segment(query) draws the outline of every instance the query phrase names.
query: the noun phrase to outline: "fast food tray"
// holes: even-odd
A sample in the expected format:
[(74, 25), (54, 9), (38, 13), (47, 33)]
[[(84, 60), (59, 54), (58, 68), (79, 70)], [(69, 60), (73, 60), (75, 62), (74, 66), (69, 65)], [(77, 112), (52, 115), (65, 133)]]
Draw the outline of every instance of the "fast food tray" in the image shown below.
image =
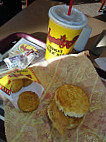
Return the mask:
[[(0, 40), (0, 57), (1, 55), (0, 60), (0, 65), (1, 67), (0, 68), (4, 68), (4, 65), (1, 64), (2, 56), (7, 53), (8, 53), (11, 48), (22, 38), (23, 38), (35, 44), (44, 50), (45, 53), (46, 46), (45, 42), (42, 41), (29, 34), (21, 32), (15, 32), (17, 33), (13, 33)], [(3, 76), (6, 72), (7, 73), (10, 71), (4, 71), (4, 72)], [(45, 54), (43, 54), (41, 58), (44, 58)], [(1, 78), (2, 71), (0, 71), (0, 76)]]
[(27, 40), (28, 40), (40, 46), (44, 49), (46, 49), (46, 44), (42, 41), (29, 34), (20, 32), (16, 32), (18, 33), (13, 33), (0, 40), (0, 53), (3, 54), (9, 50), (14, 44), (14, 41), (19, 41), (19, 39), (24, 38)]

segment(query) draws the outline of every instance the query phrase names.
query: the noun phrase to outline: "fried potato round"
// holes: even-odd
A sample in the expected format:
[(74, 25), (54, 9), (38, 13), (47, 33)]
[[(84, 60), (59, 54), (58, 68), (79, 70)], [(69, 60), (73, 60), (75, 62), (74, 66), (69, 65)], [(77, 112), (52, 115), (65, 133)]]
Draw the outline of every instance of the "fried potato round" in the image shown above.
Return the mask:
[(27, 78), (24, 78), (23, 81), (23, 87), (29, 86), (33, 81)]
[(39, 98), (37, 94), (31, 91), (26, 91), (22, 93), (19, 95), (18, 103), (18, 107), (21, 108), (19, 109), (25, 112), (31, 112), (37, 109), (39, 104)]
[(16, 80), (12, 80), (12, 93), (16, 93), (17, 92), (23, 87), (23, 83), (22, 79), (14, 79)]
[(74, 117), (72, 118), (68, 116), (65, 116), (63, 112), (61, 111), (59, 111), (58, 107), (56, 105), (55, 101), (51, 101), (53, 102), (50, 102), (48, 109), (48, 115), (53, 124), (54, 127), (62, 134), (64, 134), (66, 129), (70, 129), (74, 128), (80, 124), (82, 120), (82, 118), (76, 118)]
[(89, 107), (89, 101), (87, 96), (83, 90), (79, 87), (74, 85), (66, 85), (68, 84), (64, 85), (58, 88), (55, 93), (55, 101), (60, 111), (61, 110), (67, 117), (67, 115), (71, 117), (81, 117), (88, 111)]

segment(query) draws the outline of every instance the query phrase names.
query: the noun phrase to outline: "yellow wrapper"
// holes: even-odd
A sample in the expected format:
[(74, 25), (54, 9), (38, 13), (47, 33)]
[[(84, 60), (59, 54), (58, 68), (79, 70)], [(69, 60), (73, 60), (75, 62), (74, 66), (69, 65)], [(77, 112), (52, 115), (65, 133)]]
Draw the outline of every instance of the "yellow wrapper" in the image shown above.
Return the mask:
[(58, 56), (67, 54), (71, 52), (75, 43), (77, 40), (82, 30), (83, 29), (70, 29), (66, 27), (63, 27), (56, 23), (50, 18), (49, 21), (48, 31), (47, 42), (45, 59), (47, 60), (51, 58), (57, 57)]

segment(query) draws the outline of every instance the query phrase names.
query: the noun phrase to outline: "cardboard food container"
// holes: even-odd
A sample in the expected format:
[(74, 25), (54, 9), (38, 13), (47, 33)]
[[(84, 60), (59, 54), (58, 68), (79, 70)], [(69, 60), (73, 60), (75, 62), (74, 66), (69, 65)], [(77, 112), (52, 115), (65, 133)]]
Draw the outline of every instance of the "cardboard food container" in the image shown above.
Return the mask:
[[(41, 97), (44, 90), (43, 86), (42, 86), (34, 73), (33, 75), (33, 71), (30, 69), (24, 69), (26, 70), (17, 71), (8, 75), (7, 75), (0, 79), (0, 93), (4, 96), (13, 104), (16, 109), (20, 110), (17, 103), (19, 98), (19, 95), (23, 93), (24, 92), (29, 91), (33, 92), (37, 94), (39, 98)], [(14, 80), (19, 80), (16, 82), (15, 89), (16, 89), (15, 92), (13, 92), (12, 83)], [(25, 85), (22, 84), (20, 88), (20, 81), (24, 83), (24, 84), (28, 81), (24, 80), (25, 79), (31, 80), (30, 82), (32, 83), (27, 83), (29, 84)], [(17, 89), (19, 85), (19, 89), (17, 91)]]

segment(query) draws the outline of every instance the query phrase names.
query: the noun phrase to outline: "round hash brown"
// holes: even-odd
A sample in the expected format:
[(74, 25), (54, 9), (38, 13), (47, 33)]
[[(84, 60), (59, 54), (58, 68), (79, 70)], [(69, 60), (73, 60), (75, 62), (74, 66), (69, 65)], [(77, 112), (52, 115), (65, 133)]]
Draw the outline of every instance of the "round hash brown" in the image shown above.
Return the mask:
[(29, 86), (33, 81), (27, 78), (24, 78), (23, 81), (23, 87)]
[(17, 92), (23, 87), (23, 83), (22, 79), (14, 79), (16, 80), (12, 80), (12, 93), (16, 93)]
[(74, 117), (72, 116), (77, 117), (81, 117), (88, 111), (89, 107), (89, 101), (87, 95), (85, 93), (80, 87), (73, 85), (65, 84), (67, 85), (64, 85), (58, 88), (55, 93), (55, 101), (59, 109), (59, 110), (63, 111), (66, 116), (69, 115), (67, 116)]
[(37, 94), (31, 91), (26, 91), (22, 93), (19, 95), (18, 103), (18, 107), (23, 111), (26, 112), (31, 112), (37, 109), (39, 104), (39, 98)]

